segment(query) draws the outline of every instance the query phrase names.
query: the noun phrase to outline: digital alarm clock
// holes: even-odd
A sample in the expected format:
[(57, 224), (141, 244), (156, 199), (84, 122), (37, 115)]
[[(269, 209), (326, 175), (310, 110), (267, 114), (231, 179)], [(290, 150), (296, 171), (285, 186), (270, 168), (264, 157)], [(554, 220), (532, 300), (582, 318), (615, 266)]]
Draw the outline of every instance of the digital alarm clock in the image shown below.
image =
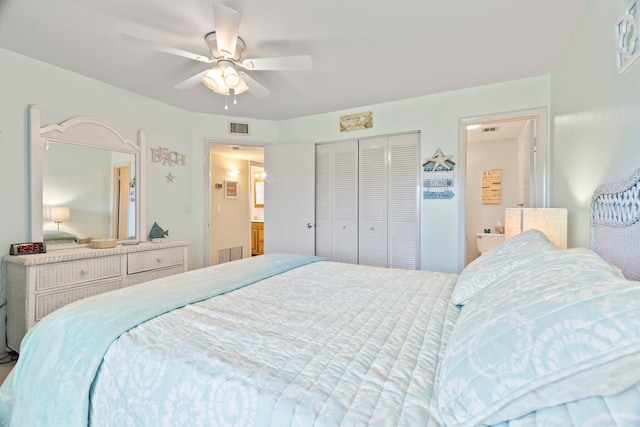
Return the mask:
[(10, 255), (20, 255), (33, 254), (46, 253), (46, 246), (44, 242), (31, 242), (29, 243), (16, 243), (10, 245)]

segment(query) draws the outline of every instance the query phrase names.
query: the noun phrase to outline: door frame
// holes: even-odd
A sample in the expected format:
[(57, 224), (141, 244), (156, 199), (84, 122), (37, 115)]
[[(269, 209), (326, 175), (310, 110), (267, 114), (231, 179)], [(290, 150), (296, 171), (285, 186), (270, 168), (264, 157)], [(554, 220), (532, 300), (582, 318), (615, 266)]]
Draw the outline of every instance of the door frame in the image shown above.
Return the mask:
[[(120, 240), (129, 239), (129, 203), (130, 171), (131, 167), (130, 163), (118, 163), (112, 165), (112, 194), (111, 237)], [(122, 229), (123, 218), (124, 220), (126, 237), (119, 236)], [(123, 184), (122, 176), (126, 169), (127, 181)]]
[(537, 202), (538, 207), (548, 207), (550, 198), (548, 185), (550, 177), (549, 164), (549, 142), (548, 107), (537, 108), (492, 114), (481, 115), (463, 118), (459, 119), (459, 146), (458, 150), (459, 170), (459, 187), (458, 222), (458, 272), (465, 268), (466, 258), (466, 165), (467, 142), (466, 129), (468, 125), (494, 122), (534, 119), (538, 125), (534, 128), (536, 140), (536, 165), (535, 169)]
[(211, 163), (210, 151), (211, 145), (233, 145), (249, 147), (265, 147), (271, 144), (267, 142), (255, 141), (244, 141), (220, 138), (204, 138), (203, 145), (203, 235), (204, 239), (203, 246), (203, 267), (207, 267), (211, 265), (211, 228), (210, 224), (211, 218), (211, 179), (210, 175)]

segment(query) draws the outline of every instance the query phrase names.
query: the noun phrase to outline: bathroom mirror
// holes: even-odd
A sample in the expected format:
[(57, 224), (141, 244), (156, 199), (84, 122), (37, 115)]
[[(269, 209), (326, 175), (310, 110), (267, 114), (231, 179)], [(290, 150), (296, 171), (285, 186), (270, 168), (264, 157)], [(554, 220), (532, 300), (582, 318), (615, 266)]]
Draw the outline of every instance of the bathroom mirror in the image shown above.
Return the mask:
[(259, 208), (264, 208), (264, 180), (262, 179), (255, 179), (254, 184), (254, 207)]
[(91, 117), (79, 117), (70, 119), (62, 123), (41, 127), (39, 109), (35, 106), (29, 106), (31, 199), (31, 241), (44, 241), (49, 249), (87, 243), (96, 238), (107, 238), (144, 240), (145, 225), (144, 172), (145, 135), (139, 130), (136, 143), (127, 139), (122, 132), (109, 123)]

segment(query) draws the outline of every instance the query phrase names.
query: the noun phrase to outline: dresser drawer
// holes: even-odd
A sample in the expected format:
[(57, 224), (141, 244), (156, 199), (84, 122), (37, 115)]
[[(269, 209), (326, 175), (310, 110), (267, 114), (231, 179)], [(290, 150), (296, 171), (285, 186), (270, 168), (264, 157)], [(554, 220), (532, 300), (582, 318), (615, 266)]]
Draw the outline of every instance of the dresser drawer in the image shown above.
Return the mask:
[(117, 279), (100, 282), (92, 285), (88, 285), (63, 291), (36, 295), (35, 302), (35, 322), (39, 321), (45, 316), (61, 307), (74, 301), (123, 287), (123, 278), (117, 278)]
[(182, 273), (186, 270), (183, 264), (171, 267), (157, 270), (152, 270), (145, 272), (134, 274), (127, 276), (124, 286), (130, 286), (153, 280), (177, 274)]
[(78, 283), (120, 276), (124, 275), (123, 256), (107, 256), (109, 257), (87, 259), (81, 260), (39, 265), (36, 270), (36, 290), (39, 291), (57, 287), (61, 287)]
[(174, 248), (170, 248), (148, 251), (133, 253), (128, 254), (128, 274), (132, 274), (152, 270), (168, 267), (185, 263), (185, 250), (181, 247)]

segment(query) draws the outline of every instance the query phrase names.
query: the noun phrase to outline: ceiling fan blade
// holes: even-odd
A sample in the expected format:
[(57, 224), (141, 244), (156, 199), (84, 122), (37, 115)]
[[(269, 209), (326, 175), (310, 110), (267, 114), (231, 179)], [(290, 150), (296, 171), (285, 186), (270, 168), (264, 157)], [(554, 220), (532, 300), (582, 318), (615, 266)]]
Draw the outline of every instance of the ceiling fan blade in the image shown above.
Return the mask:
[(121, 36), (124, 41), (135, 44), (143, 46), (159, 51), (183, 57), (206, 63), (210, 63), (214, 62), (214, 59), (201, 55), (180, 49), (160, 44), (146, 40), (131, 36), (126, 34), (122, 34)]
[(249, 88), (249, 92), (258, 99), (264, 98), (270, 95), (272, 93), (268, 89), (244, 72), (240, 71), (239, 74), (242, 77)]
[(202, 82), (202, 76), (209, 70), (205, 70), (193, 76), (174, 86), (174, 88), (179, 89), (190, 89), (194, 87), (198, 84)]
[(310, 70), (312, 66), (312, 58), (308, 55), (302, 55), (298, 56), (292, 56), (280, 57), (264, 58), (246, 59), (236, 64), (248, 70)]
[(233, 58), (235, 54), (238, 35), (240, 22), (240, 13), (235, 10), (225, 6), (217, 4), (213, 4), (214, 21), (217, 45), (218, 51), (227, 58)]

